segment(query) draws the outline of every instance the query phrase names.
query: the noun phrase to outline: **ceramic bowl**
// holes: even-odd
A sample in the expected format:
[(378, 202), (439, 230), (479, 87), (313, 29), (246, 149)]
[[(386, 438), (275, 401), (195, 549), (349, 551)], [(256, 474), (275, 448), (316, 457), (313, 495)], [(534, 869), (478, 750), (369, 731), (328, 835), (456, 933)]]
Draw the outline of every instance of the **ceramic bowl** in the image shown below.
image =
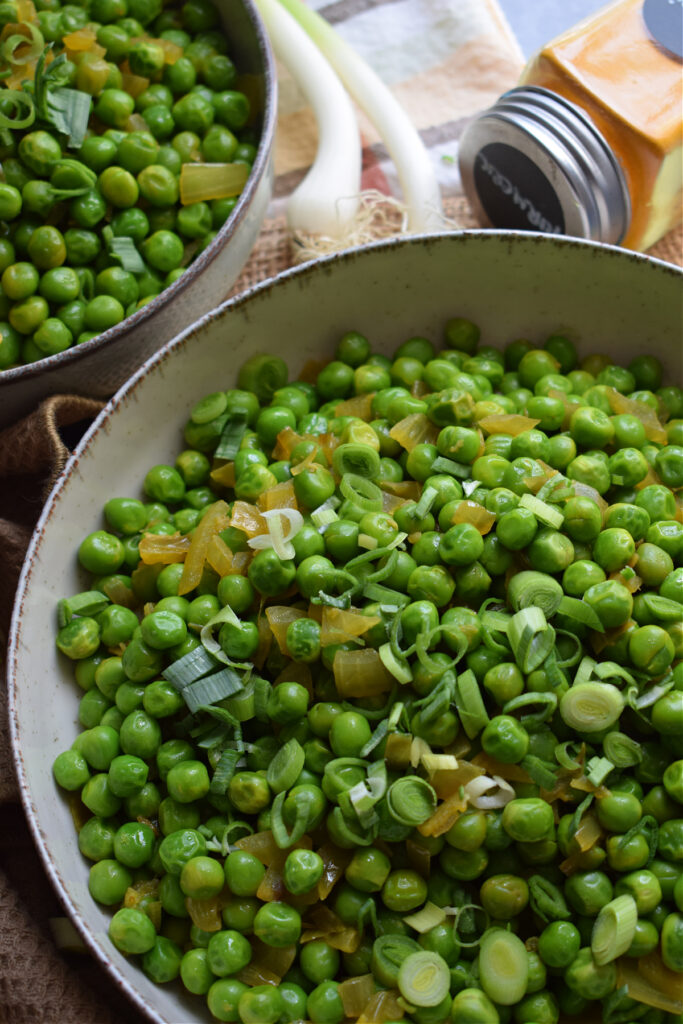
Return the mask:
[(41, 399), (52, 394), (76, 393), (98, 398), (109, 398), (146, 359), (166, 342), (225, 298), (246, 262), (261, 227), (272, 192), (273, 172), (273, 147), (277, 101), (277, 78), (272, 54), (265, 30), (252, 0), (215, 0), (230, 42), (230, 51), (257, 111), (260, 140), (257, 156), (246, 186), (234, 210), (209, 247), (194, 260), (180, 279), (124, 321), (93, 339), (53, 356), (0, 372), (0, 427), (11, 423), (32, 410)]
[(209, 1019), (202, 999), (185, 996), (177, 987), (157, 987), (111, 946), (106, 936), (109, 914), (92, 901), (87, 891), (88, 865), (79, 853), (71, 814), (51, 775), (52, 760), (76, 738), (78, 694), (70, 664), (58, 657), (54, 642), (57, 599), (81, 591), (87, 582), (77, 568), (76, 549), (84, 535), (101, 527), (103, 502), (115, 495), (138, 495), (148, 467), (173, 460), (180, 446), (183, 426), (195, 401), (206, 393), (233, 386), (238, 365), (250, 354), (267, 350), (285, 357), (294, 375), (310, 357), (331, 357), (338, 336), (351, 328), (364, 332), (377, 350), (390, 352), (404, 339), (418, 334), (439, 340), (445, 319), (460, 314), (481, 324), (483, 342), (501, 345), (520, 337), (542, 340), (552, 332), (567, 333), (585, 352), (606, 351), (623, 364), (639, 353), (655, 353), (664, 361), (667, 382), (680, 382), (683, 272), (671, 265), (598, 244), (538, 235), (490, 232), (423, 237), (354, 250), (288, 272), (217, 308), (154, 355), (110, 402), (79, 445), (48, 500), (31, 543), (19, 585), (11, 631), (9, 693), (13, 748), (23, 803), (43, 864), (66, 908), (92, 952), (138, 1008), (157, 1024), (185, 1024)]

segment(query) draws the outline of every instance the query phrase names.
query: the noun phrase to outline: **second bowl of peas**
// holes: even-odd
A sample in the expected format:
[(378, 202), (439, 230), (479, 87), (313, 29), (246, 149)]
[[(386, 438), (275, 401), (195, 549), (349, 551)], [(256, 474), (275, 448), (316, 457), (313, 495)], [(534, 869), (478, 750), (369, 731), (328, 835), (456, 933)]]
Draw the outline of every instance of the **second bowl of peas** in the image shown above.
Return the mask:
[(76, 5), (50, 0), (9, 0), (1, 4), (0, 104), (0, 424), (16, 419), (45, 395), (60, 391), (108, 397), (156, 348), (223, 299), (238, 276), (258, 232), (270, 196), (276, 84), (269, 47), (255, 8), (248, 0), (177, 0), (162, 6), (160, 0), (90, 0)]
[[(218, 1020), (240, 1024), (381, 1024), (561, 1024), (582, 1018), (613, 1024), (673, 1024), (679, 1017), (683, 967), (682, 548), (683, 418), (678, 316), (683, 275), (676, 267), (591, 243), (509, 233), (475, 233), (375, 245), (293, 271), (222, 307), (153, 358), (115, 397), (83, 441), (48, 503), (25, 564), (12, 627), (9, 684), (16, 765), (27, 811), (44, 864), (91, 951), (153, 1021)], [(236, 365), (224, 366), (224, 337), (231, 338)]]

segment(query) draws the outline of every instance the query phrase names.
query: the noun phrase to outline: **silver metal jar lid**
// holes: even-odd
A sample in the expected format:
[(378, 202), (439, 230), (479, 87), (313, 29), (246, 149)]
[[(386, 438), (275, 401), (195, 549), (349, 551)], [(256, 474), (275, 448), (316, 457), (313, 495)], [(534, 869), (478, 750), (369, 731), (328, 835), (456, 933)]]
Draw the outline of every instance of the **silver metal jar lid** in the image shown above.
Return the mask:
[(629, 225), (631, 213), (629, 193), (622, 170), (606, 140), (586, 113), (573, 103), (544, 88), (527, 85), (509, 90), (488, 110), (476, 118), (466, 128), (459, 144), (459, 166), (464, 189), (474, 209), (484, 221), (495, 227), (563, 234), (615, 244), (622, 239)]

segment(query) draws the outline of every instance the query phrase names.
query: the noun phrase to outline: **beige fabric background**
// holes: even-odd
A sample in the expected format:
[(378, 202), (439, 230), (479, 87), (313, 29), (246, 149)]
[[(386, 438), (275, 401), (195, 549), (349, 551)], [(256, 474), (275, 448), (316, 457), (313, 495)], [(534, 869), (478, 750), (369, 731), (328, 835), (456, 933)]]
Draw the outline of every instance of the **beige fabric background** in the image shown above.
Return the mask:
[[(64, 914), (38, 859), (18, 800), (7, 730), (5, 686), (0, 685), (0, 1024), (142, 1024), (143, 1019), (124, 999), (105, 973), (87, 954), (59, 951), (53, 940), (49, 919)], [(389, 75), (391, 84), (438, 162), (446, 216), (461, 228), (477, 226), (462, 194), (454, 167), (457, 139), (467, 118), (487, 106), (504, 90), (514, 85), (522, 63), (520, 51), (494, 0), (458, 0), (421, 3), (431, 16), (431, 31), (447, 34), (448, 53), (433, 47), (434, 61), (423, 63), (418, 71), (397, 61), (398, 74)], [(73, 446), (102, 403), (66, 395), (50, 398), (26, 419), (0, 433), (0, 649), (6, 639), (14, 593), (25, 550), (42, 504)], [(315, 150), (315, 124), (285, 72), (281, 73), (281, 103), (276, 159), (277, 178), (273, 205), (250, 259), (233, 294), (290, 266), (295, 258), (283, 215), (283, 199), (301, 178)], [(396, 185), (386, 152), (367, 122), (361, 121), (364, 145), (364, 186), (396, 193)], [(378, 4), (343, 0), (324, 10), (333, 22), (353, 40)], [(655, 247), (652, 255), (683, 265), (683, 232), (679, 228)], [(407, 0), (407, 11), (423, 13), (419, 0)], [(388, 5), (385, 17), (390, 19), (402, 4)]]

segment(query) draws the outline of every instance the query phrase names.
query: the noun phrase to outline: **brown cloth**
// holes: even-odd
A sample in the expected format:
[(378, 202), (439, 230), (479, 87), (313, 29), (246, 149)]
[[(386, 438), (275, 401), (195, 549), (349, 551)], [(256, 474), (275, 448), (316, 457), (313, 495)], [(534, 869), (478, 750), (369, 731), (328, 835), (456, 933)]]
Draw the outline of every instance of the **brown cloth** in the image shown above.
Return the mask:
[[(121, 1024), (142, 1024), (146, 1019), (129, 1004), (99, 965), (86, 954), (61, 950), (55, 944), (49, 920), (65, 914), (42, 868), (19, 802), (11, 755), (7, 723), (5, 687), (0, 680), (0, 1024)], [(14, 595), (25, 551), (45, 499), (64, 466), (71, 449), (102, 406), (100, 401), (60, 394), (44, 401), (33, 413), (0, 434), (0, 648), (6, 640)], [(248, 263), (232, 293), (238, 293), (292, 265), (293, 255), (284, 219), (266, 222)], [(679, 229), (665, 238), (650, 254), (683, 266), (683, 231)], [(445, 210), (450, 219), (466, 229), (477, 226), (464, 200), (460, 198), (447, 201)]]

